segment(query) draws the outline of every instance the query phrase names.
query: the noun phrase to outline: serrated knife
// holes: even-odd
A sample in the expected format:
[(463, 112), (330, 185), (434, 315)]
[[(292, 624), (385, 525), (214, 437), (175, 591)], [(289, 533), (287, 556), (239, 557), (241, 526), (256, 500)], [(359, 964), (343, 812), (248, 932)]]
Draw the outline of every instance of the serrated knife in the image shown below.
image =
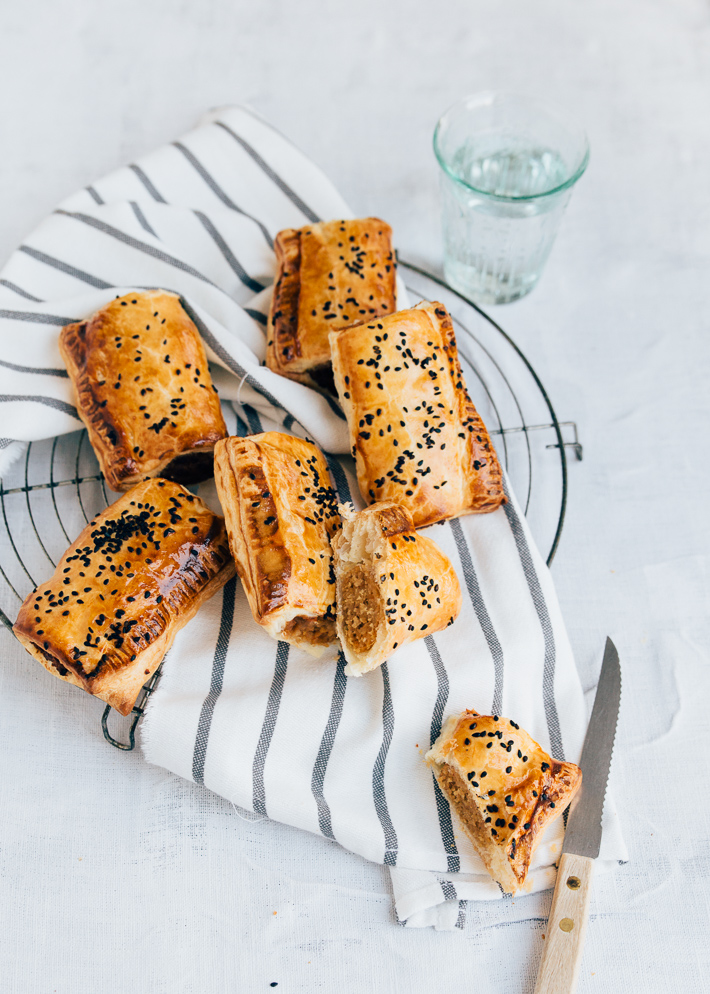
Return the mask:
[(612, 641), (607, 638), (601, 671), (592, 712), (581, 756), (582, 784), (570, 807), (566, 830), (546, 933), (546, 939), (534, 994), (573, 994), (576, 988), (583, 950), (594, 861), (599, 853), (601, 838), (601, 821), (620, 704), (621, 676), (618, 654)]

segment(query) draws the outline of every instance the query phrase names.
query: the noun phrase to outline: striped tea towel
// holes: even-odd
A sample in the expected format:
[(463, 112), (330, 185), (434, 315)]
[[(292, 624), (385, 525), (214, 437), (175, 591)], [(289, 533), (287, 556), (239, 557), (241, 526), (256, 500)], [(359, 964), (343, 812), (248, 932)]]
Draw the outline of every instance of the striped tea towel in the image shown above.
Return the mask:
[[(492, 514), (465, 517), (428, 530), (453, 562), (462, 581), (465, 602), (455, 625), (401, 650), (381, 669), (358, 679), (344, 677), (344, 659), (333, 649), (317, 660), (287, 644), (273, 642), (253, 621), (240, 583), (232, 579), (177, 636), (142, 725), (146, 759), (207, 787), (244, 808), (316, 833), (391, 869), (398, 919), (408, 925), (461, 926), (465, 900), (501, 898), (422, 759), (448, 714), (469, 707), (513, 717), (557, 758), (578, 759), (586, 726), (584, 699), (550, 577), (512, 493), (510, 503)], [(11, 256), (0, 277), (0, 474), (26, 442), (81, 428), (56, 342), (60, 326), (85, 317), (117, 295), (148, 287), (172, 289), (189, 301), (204, 339), (230, 431), (239, 434), (277, 429), (313, 439), (326, 453), (340, 500), (360, 503), (343, 416), (336, 403), (263, 367), (265, 318), (274, 271), (273, 237), (280, 228), (353, 215), (326, 177), (283, 137), (247, 109), (239, 107), (211, 113), (196, 130), (70, 197)], [(528, 887), (536, 891), (551, 885), (562, 833), (560, 822), (538, 851)], [(603, 857), (609, 863), (626, 855), (608, 804)], [(216, 507), (213, 482), (200, 486), (199, 493)]]

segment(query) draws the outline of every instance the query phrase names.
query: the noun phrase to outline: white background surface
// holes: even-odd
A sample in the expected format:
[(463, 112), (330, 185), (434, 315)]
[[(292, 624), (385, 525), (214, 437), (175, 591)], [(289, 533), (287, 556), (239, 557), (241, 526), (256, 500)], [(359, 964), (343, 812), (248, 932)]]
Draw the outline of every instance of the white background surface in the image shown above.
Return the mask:
[[(2, 259), (65, 194), (191, 127), (207, 107), (246, 100), (298, 143), (328, 173), (356, 212), (381, 214), (392, 223), (400, 251), (438, 269), (440, 262), (436, 174), (429, 140), (438, 115), (460, 95), (482, 88), (516, 88), (562, 102), (586, 123), (592, 148), (591, 166), (573, 198), (543, 281), (529, 298), (494, 313), (535, 363), (561, 416), (579, 422), (586, 460), (571, 467), (571, 506), (553, 572), (586, 688), (594, 685), (606, 633), (620, 648), (625, 691), (612, 781), (632, 860), (595, 884), (580, 991), (708, 991), (709, 814), (707, 799), (708, 589), (708, 334), (710, 330), (710, 9), (700, 0), (567, 3), (397, 2), (360, 4), (135, 0), (112, 2), (30, 0), (0, 7), (0, 255)], [(401, 929), (394, 923), (385, 873), (321, 840), (268, 822), (245, 823), (227, 803), (142, 761), (109, 749), (96, 733), (101, 707), (49, 679), (0, 632), (0, 881), (0, 989), (16, 994), (259, 992), (354, 991), (420, 992), (464, 986), (481, 994), (532, 990), (550, 894), (469, 907), (466, 934)]]

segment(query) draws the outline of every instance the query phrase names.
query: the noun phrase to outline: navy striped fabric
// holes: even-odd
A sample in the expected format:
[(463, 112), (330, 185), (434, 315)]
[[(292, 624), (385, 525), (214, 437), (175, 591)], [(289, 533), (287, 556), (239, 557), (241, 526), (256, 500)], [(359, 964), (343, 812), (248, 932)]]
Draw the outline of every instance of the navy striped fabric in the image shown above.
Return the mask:
[[(422, 759), (448, 715), (468, 707), (513, 717), (557, 757), (579, 755), (586, 723), (583, 697), (550, 577), (512, 495), (509, 505), (493, 514), (467, 517), (428, 530), (457, 568), (465, 598), (456, 625), (400, 650), (382, 668), (362, 678), (345, 678), (343, 658), (334, 647), (318, 659), (269, 638), (252, 620), (241, 585), (234, 579), (178, 634), (144, 720), (143, 741), (147, 758), (253, 811), (320, 834), (365, 857), (390, 866), (398, 893), (407, 873), (425, 873), (426, 900), (448, 906), (452, 925), (462, 926), (465, 897), (500, 898)], [(241, 434), (277, 429), (313, 439), (324, 451), (341, 501), (360, 502), (343, 414), (336, 402), (273, 373), (264, 366), (266, 317), (275, 265), (272, 240), (281, 228), (353, 214), (326, 177), (279, 133), (243, 107), (213, 113), (198, 129), (68, 198), (11, 256), (0, 276), (0, 474), (19, 444), (81, 428), (57, 345), (59, 327), (87, 317), (119, 293), (157, 286), (178, 293), (204, 339), (230, 431)], [(538, 851), (532, 889), (549, 885), (562, 826)], [(204, 498), (215, 500), (212, 484), (203, 486)]]

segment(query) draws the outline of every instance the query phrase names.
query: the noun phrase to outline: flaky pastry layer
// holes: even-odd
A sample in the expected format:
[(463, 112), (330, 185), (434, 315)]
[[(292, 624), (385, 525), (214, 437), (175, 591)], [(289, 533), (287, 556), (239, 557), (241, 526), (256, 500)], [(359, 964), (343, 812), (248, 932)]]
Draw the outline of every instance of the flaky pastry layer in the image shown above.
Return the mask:
[(420, 303), (414, 308), (372, 321), (361, 327), (330, 333), (334, 380), (348, 422), (352, 454), (356, 460), (359, 487), (365, 501), (396, 500), (410, 511), (416, 528), (462, 514), (492, 511), (506, 501), (500, 465), (487, 431), (468, 394), (460, 366), (452, 321), (444, 305), (437, 303)]
[(332, 389), (332, 379), (329, 334), (332, 330), (348, 327), (394, 311), (396, 307), (395, 263), (389, 225), (376, 218), (322, 222), (299, 229), (286, 229), (278, 233), (274, 245), (277, 258), (277, 271), (268, 324), (267, 366), (275, 372), (319, 389)]
[(13, 630), (26, 649), (53, 674), (104, 700), (123, 714), (130, 712), (143, 685), (157, 668), (179, 630), (194, 616), (200, 605), (224, 585), (235, 572), (223, 519), (212, 513), (198, 498), (173, 481), (150, 479), (136, 486), (94, 518), (62, 557), (51, 579), (38, 587), (23, 603)]
[(357, 514), (345, 505), (340, 508), (344, 527), (333, 539), (338, 607), (338, 633), (348, 665), (345, 670), (346, 675), (359, 676), (379, 666), (398, 648), (453, 624), (461, 605), (460, 585), (452, 564), (432, 539), (415, 532), (409, 511), (394, 501), (376, 503)]
[(216, 441), (227, 434), (218, 397), (210, 376), (206, 355), (198, 330), (185, 311), (178, 296), (166, 291), (157, 290), (120, 296), (84, 322), (68, 325), (60, 332), (59, 347), (74, 388), (78, 413), (87, 428), (89, 438), (110, 488), (123, 492), (147, 476), (161, 475), (187, 484), (212, 476), (212, 452)]
[(426, 756), (441, 787), (491, 875), (509, 893), (515, 893), (525, 882), (535, 850), (546, 828), (563, 813), (581, 784), (582, 772), (575, 764), (554, 760), (515, 721), (497, 716), (482, 716), (472, 709), (446, 719), (439, 737)]
[(314, 444), (284, 433), (268, 432), (245, 437), (231, 437), (219, 442), (215, 449), (215, 483), (225, 515), (230, 545), (254, 618), (273, 638), (284, 640), (316, 653), (336, 640), (335, 613), (335, 585), (330, 538), (341, 525), (325, 458)]

